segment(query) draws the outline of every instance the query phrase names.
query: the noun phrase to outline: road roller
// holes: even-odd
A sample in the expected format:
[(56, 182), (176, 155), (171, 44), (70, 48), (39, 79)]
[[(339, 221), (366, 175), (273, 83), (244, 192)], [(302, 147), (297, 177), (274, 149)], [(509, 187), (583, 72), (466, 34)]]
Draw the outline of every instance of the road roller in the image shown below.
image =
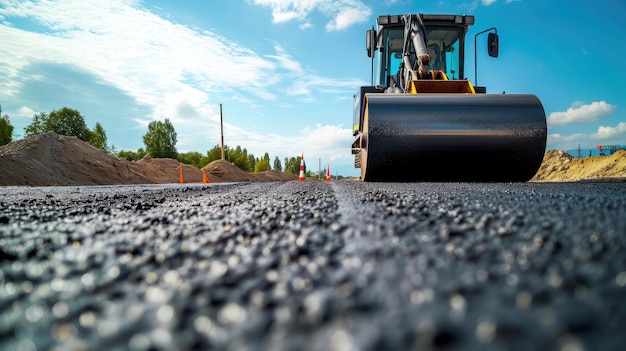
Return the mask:
[[(542, 102), (533, 94), (488, 94), (486, 87), (475, 85), (465, 77), (465, 39), (469, 26), (474, 25), (474, 16), (460, 15), (407, 14), (378, 16), (377, 27), (366, 32), (366, 47), (368, 56), (372, 59), (372, 86), (362, 86), (354, 96), (353, 135), (352, 153), (355, 157), (355, 167), (360, 168), (362, 181), (410, 182), (423, 181), (524, 182), (532, 178), (540, 166), (545, 152), (547, 133), (546, 117)], [(496, 28), (490, 28), (474, 36), (474, 50), (479, 34), (487, 34), (487, 49), (489, 56), (497, 58), (499, 41)]]

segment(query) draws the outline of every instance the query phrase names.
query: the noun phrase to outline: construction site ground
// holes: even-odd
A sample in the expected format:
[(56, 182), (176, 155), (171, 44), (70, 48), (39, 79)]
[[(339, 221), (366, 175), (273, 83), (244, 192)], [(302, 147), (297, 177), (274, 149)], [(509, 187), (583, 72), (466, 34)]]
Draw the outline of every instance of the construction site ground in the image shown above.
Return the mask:
[[(113, 156), (74, 137), (63, 136), (49, 132), (26, 139), (19, 140), (0, 147), (0, 186), (46, 186), (79, 185), (140, 184), (178, 183), (180, 179), (180, 163), (172, 159), (156, 159), (147, 157), (135, 162)], [(575, 158), (563, 151), (550, 150), (546, 153), (542, 165), (532, 181), (560, 182), (594, 180), (613, 181), (626, 181), (626, 150), (621, 150), (609, 156), (598, 156), (582, 158)], [(183, 179), (185, 183), (202, 183), (204, 172), (211, 182), (280, 181), (296, 180), (299, 176), (277, 171), (269, 171), (261, 173), (247, 173), (228, 161), (217, 160), (210, 163), (201, 169), (190, 165), (183, 164)]]

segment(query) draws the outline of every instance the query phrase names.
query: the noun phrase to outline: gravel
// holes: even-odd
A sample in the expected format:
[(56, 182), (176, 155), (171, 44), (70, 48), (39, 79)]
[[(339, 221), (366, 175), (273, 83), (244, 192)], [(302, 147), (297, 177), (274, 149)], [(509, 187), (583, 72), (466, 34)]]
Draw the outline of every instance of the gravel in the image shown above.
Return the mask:
[(33, 188), (4, 186), (0, 200), (0, 349), (7, 350), (124, 350), (186, 350), (191, 349), (264, 350), (501, 349), (622, 350), (626, 338), (626, 183), (533, 183), (509, 184), (423, 183), (415, 184), (305, 181), (208, 185), (171, 185)]

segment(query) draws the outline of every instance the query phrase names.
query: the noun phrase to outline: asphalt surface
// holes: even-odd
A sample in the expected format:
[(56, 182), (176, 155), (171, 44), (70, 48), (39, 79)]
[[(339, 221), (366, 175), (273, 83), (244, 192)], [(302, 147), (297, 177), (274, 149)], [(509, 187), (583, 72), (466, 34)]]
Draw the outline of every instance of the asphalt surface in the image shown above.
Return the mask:
[(267, 350), (457, 350), (624, 350), (626, 338), (626, 183), (538, 183), (502, 184), (433, 183), (401, 184), (308, 181), (214, 185), (0, 188), (0, 349), (5, 350), (184, 350), (188, 349)]

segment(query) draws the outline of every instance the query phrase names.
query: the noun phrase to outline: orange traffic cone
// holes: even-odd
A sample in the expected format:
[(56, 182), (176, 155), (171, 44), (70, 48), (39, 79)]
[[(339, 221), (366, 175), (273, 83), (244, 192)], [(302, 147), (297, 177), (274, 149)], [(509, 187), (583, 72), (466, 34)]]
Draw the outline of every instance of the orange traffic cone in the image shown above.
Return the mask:
[(183, 167), (182, 163), (179, 163), (179, 168), (180, 180), (180, 184), (184, 184), (183, 173)]
[(304, 181), (305, 176), (304, 175), (304, 157), (302, 152), (302, 154), (300, 166), (299, 180), (300, 182)]
[(210, 184), (211, 182), (206, 173), (207, 172), (203, 172), (203, 183), (206, 184)]
[(331, 179), (330, 165), (328, 164), (327, 170), (326, 181), (330, 181)]

